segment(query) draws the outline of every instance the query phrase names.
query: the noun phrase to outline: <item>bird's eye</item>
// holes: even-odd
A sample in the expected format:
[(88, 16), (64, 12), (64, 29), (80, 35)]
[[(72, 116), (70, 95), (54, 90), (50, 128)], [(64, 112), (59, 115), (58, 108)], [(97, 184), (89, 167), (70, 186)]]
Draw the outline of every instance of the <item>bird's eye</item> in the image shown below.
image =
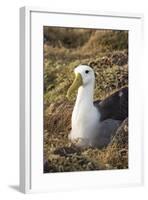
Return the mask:
[(88, 74), (89, 72), (89, 70), (86, 70), (85, 73)]

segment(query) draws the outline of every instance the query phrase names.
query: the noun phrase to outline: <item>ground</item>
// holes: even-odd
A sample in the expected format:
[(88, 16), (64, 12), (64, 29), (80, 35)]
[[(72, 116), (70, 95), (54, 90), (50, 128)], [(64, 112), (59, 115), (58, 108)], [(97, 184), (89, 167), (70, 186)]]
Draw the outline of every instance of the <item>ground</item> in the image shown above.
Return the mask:
[(73, 69), (80, 64), (88, 64), (94, 69), (96, 77), (96, 83), (94, 100), (103, 99), (123, 87), (128, 85), (128, 33), (125, 31), (96, 30), (78, 29), (68, 29), (60, 28), (62, 29), (45, 27), (44, 30), (44, 163), (45, 161), (44, 172), (59, 172), (91, 170), (122, 169), (128, 168), (128, 119), (125, 119), (116, 134), (112, 141), (106, 148), (102, 149), (91, 148), (81, 149), (74, 146), (67, 138), (71, 128), (71, 116), (76, 96), (75, 93), (70, 102), (66, 97), (66, 93), (74, 78)]

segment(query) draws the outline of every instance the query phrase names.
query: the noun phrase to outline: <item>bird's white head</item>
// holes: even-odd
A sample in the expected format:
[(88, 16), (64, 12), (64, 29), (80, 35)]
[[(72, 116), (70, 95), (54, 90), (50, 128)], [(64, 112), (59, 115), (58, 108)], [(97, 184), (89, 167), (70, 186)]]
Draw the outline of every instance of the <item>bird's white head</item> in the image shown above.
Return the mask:
[(93, 69), (87, 65), (80, 65), (78, 66), (74, 69), (74, 71), (75, 75), (80, 74), (82, 78), (84, 88), (87, 84), (89, 84), (94, 83), (95, 78)]
[(80, 87), (80, 86), (85, 87), (89, 85), (93, 87), (94, 86), (95, 78), (94, 72), (92, 68), (87, 65), (81, 65), (77, 66), (74, 70), (75, 75), (75, 79), (71, 86), (70, 87), (67, 93), (67, 97), (70, 98), (71, 94)]

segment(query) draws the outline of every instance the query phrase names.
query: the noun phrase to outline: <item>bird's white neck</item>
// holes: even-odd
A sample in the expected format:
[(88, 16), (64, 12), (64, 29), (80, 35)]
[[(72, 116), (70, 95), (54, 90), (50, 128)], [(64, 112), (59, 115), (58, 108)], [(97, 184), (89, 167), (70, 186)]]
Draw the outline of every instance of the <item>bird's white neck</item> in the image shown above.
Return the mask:
[(80, 126), (82, 126), (83, 127), (86, 120), (86, 113), (88, 113), (93, 110), (94, 105), (93, 104), (93, 98), (94, 84), (89, 84), (85, 86), (81, 86), (79, 87), (76, 101), (72, 115), (72, 129), (78, 129), (75, 127), (79, 127), (79, 133), (80, 131)]
[(94, 139), (99, 127), (99, 123), (100, 115), (93, 103), (94, 84), (89, 84), (85, 86), (82, 86), (78, 89), (78, 93), (76, 101), (72, 115), (72, 129), (70, 133), (69, 138), (72, 140), (78, 139), (82, 139), (82, 144), (83, 142), (86, 144), (91, 145), (93, 137)]
[(80, 86), (78, 90), (77, 98), (76, 100), (75, 107), (77, 107), (77, 108), (81, 106), (84, 107), (85, 105), (88, 106), (93, 106), (93, 102), (94, 88), (94, 83), (90, 84), (89, 84), (85, 86)]

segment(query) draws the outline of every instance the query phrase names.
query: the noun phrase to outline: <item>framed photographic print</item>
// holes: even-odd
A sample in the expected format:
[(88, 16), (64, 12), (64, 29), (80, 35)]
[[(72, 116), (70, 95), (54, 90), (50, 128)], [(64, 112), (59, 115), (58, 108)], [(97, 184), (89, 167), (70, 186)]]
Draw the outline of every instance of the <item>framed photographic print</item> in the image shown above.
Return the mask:
[(141, 185), (143, 182), (143, 157), (142, 98), (142, 43), (143, 16), (140, 14), (130, 14), (99, 12), (89, 12), (85, 13), (77, 12), (52, 12), (46, 9), (32, 8), (25, 7), (20, 9), (20, 125), (20, 190), (25, 193), (45, 191), (55, 191), (79, 189), (84, 188), (95, 188), (113, 186), (120, 186)]

